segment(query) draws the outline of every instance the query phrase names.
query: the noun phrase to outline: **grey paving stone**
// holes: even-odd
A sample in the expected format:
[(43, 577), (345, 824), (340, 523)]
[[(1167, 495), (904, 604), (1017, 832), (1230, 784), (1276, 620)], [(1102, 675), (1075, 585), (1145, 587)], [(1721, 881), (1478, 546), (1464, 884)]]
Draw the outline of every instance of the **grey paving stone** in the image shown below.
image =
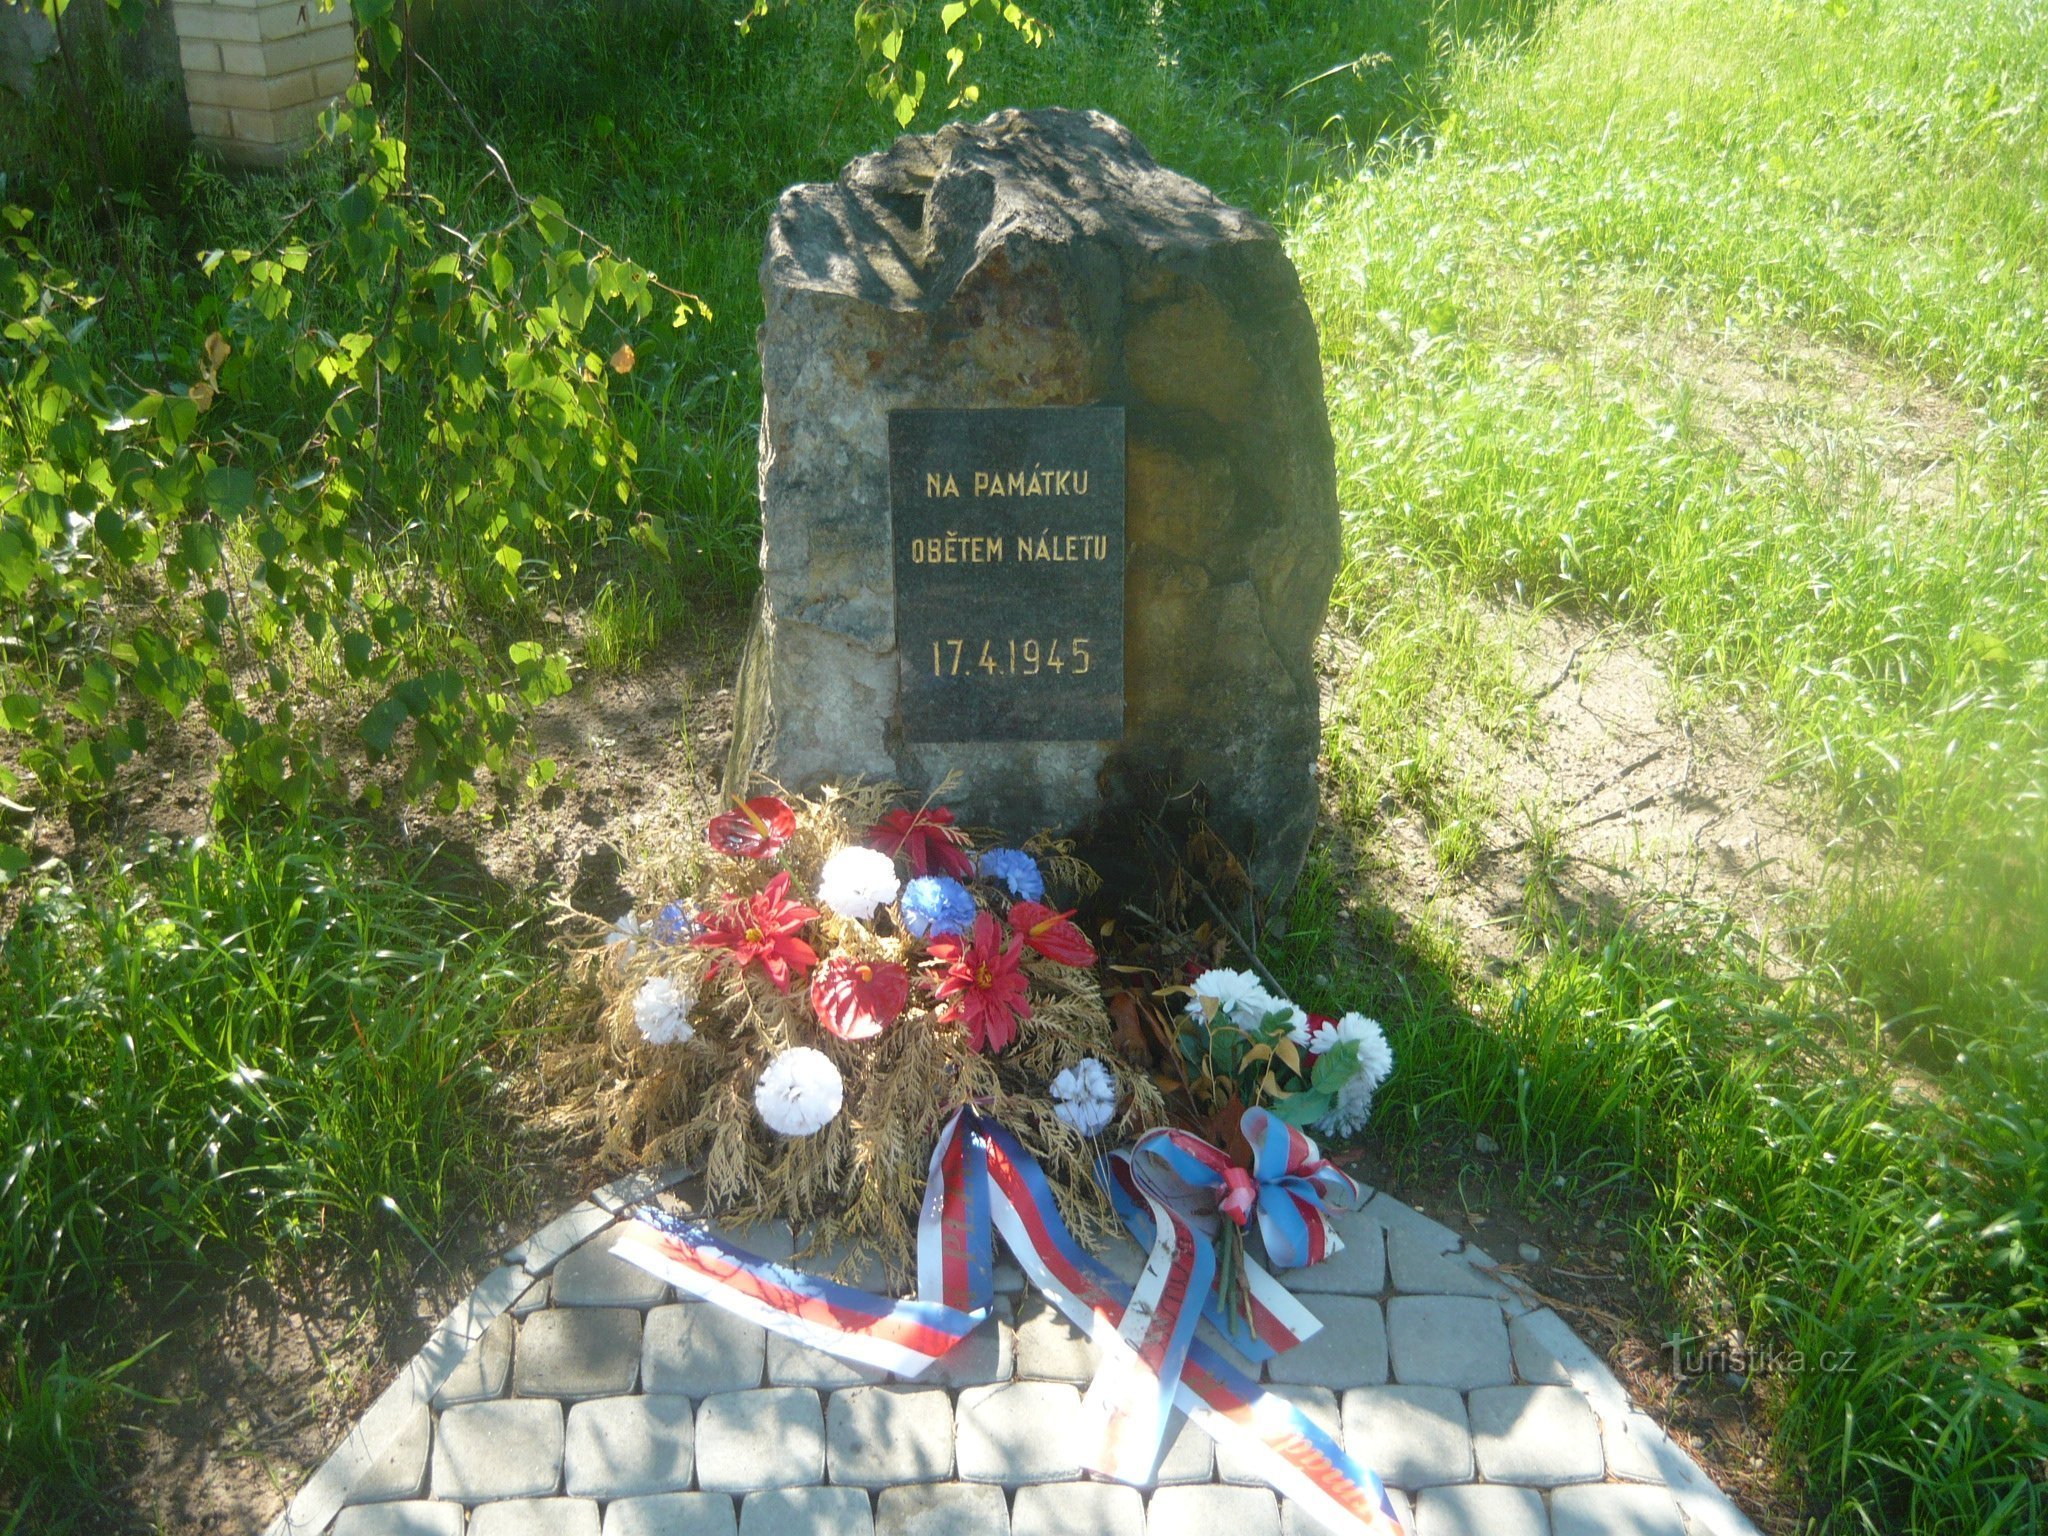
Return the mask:
[(459, 1504), (424, 1501), (409, 1501), (344, 1508), (336, 1517), (331, 1536), (463, 1536), (463, 1509)]
[[(1327, 1431), (1342, 1444), (1342, 1418), (1337, 1394), (1326, 1387), (1290, 1385), (1270, 1388), (1273, 1395), (1294, 1403), (1314, 1423)], [(1270, 1457), (1263, 1453), (1251, 1452), (1233, 1443), (1216, 1445), (1215, 1458), (1218, 1477), (1225, 1483), (1264, 1485), (1270, 1484)]]
[(1476, 1296), (1495, 1296), (1501, 1288), (1499, 1280), (1479, 1272), (1461, 1255), (1446, 1254), (1422, 1234), (1401, 1228), (1387, 1233), (1387, 1256), (1390, 1281), (1396, 1291), (1409, 1294), (1456, 1294)]
[[(1284, 1497), (1281, 1502), (1281, 1536), (1333, 1536), (1332, 1529), (1311, 1516), (1299, 1502)], [(1415, 1532), (1413, 1508), (1408, 1495), (1393, 1487), (1386, 1490), (1396, 1517), (1410, 1536)]]
[(541, 1399), (492, 1401), (449, 1408), (439, 1418), (432, 1459), (432, 1497), (474, 1504), (490, 1500), (552, 1494), (560, 1482), (564, 1446), (563, 1410), (557, 1402)]
[(1164, 1438), (1164, 1450), (1149, 1486), (1167, 1486), (1211, 1481), (1213, 1473), (1215, 1441), (1180, 1412), (1175, 1411), (1169, 1421)]
[(1552, 1386), (1510, 1386), (1473, 1390), (1468, 1397), (1468, 1410), (1479, 1471), (1488, 1481), (1542, 1487), (1600, 1480), (1605, 1468), (1598, 1421), (1583, 1397), (1571, 1389)]
[(509, 1312), (496, 1318), (464, 1356), (433, 1396), (433, 1405), (437, 1409), (499, 1397), (504, 1394), (511, 1370), (517, 1326), (515, 1316)]
[(551, 1279), (544, 1277), (531, 1284), (508, 1308), (511, 1316), (521, 1319), (549, 1305), (551, 1286)]
[(691, 1176), (692, 1169), (679, 1165), (665, 1169), (640, 1169), (612, 1181), (590, 1194), (591, 1202), (617, 1214), (623, 1214), (630, 1207), (682, 1182)]
[(1001, 1536), (1010, 1529), (1008, 1508), (1001, 1488), (977, 1484), (946, 1483), (885, 1489), (877, 1495), (875, 1536)]
[(1404, 1384), (1439, 1385), (1463, 1389), (1510, 1384), (1513, 1376), (1505, 1320), (1497, 1303), (1481, 1298), (1438, 1296), (1396, 1296), (1386, 1307), (1392, 1378)]
[(1133, 1487), (1091, 1482), (1039, 1485), (1018, 1490), (1011, 1513), (1011, 1536), (1145, 1536), (1145, 1498)]
[[(905, 1379), (920, 1385), (954, 1388), (998, 1384), (1010, 1380), (1016, 1373), (1016, 1331), (1007, 1316), (997, 1316), (979, 1327), (917, 1377)], [(1008, 1298), (997, 1298), (998, 1309), (1008, 1309)]]
[(1550, 1501), (1553, 1536), (1685, 1536), (1684, 1522), (1677, 1503), (1664, 1488), (1610, 1485), (1558, 1489)]
[(1013, 1262), (1007, 1259), (998, 1259), (993, 1265), (993, 1287), (998, 1295), (1020, 1296), (1027, 1289), (1027, 1281), (1021, 1269)]
[(956, 1414), (956, 1453), (960, 1479), (971, 1482), (999, 1483), (1009, 1486), (1075, 1480), (1080, 1476), (1080, 1457), (1076, 1435), (1081, 1395), (1072, 1384), (1018, 1381), (1006, 1384), (964, 1389), (959, 1395)]
[(641, 1361), (641, 1378), (645, 1390), (701, 1397), (761, 1386), (764, 1376), (767, 1335), (762, 1328), (708, 1302), (695, 1301), (656, 1308), (647, 1314)]
[(631, 1392), (638, 1378), (642, 1348), (642, 1313), (628, 1308), (551, 1308), (527, 1317), (519, 1326), (513, 1373), (514, 1390), (521, 1397), (552, 1397), (570, 1401)]
[(694, 1440), (694, 1412), (690, 1398), (678, 1395), (632, 1395), (578, 1403), (569, 1410), (566, 1429), (565, 1492), (602, 1499), (689, 1489), (691, 1482)]
[(606, 1506), (602, 1536), (737, 1536), (737, 1517), (733, 1495), (724, 1493), (680, 1492), (614, 1500)]
[(1319, 1333), (1266, 1363), (1267, 1380), (1280, 1384), (1325, 1386), (1339, 1390), (1383, 1383), (1388, 1379), (1388, 1334), (1379, 1301), (1370, 1298), (1341, 1295), (1318, 1296), (1310, 1308), (1325, 1325)]
[(1379, 1223), (1390, 1235), (1396, 1231), (1404, 1231), (1414, 1235), (1441, 1254), (1457, 1250), (1462, 1241), (1457, 1233), (1412, 1207), (1382, 1192), (1363, 1207), (1363, 1214)]
[(1337, 1213), (1332, 1222), (1344, 1245), (1338, 1253), (1318, 1264), (1276, 1272), (1278, 1278), (1296, 1295), (1336, 1293), (1355, 1295), (1375, 1295), (1384, 1288), (1386, 1279), (1386, 1252), (1385, 1231), (1377, 1222), (1362, 1213)]
[(482, 1505), (471, 1512), (468, 1530), (469, 1536), (600, 1536), (600, 1518), (598, 1505), (590, 1499), (550, 1498), (499, 1502)]
[(1519, 1379), (1528, 1384), (1570, 1385), (1570, 1376), (1545, 1339), (1542, 1331), (1533, 1314), (1511, 1317), (1508, 1326), (1514, 1368)]
[(1267, 1489), (1212, 1484), (1163, 1488), (1150, 1495), (1147, 1514), (1149, 1536), (1279, 1536), (1279, 1513), (1275, 1495)]
[(418, 1406), (397, 1435), (372, 1465), (365, 1470), (347, 1493), (345, 1502), (350, 1505), (413, 1499), (423, 1491), (427, 1470), (432, 1434), (431, 1418), (426, 1405)]
[(591, 1306), (649, 1308), (670, 1298), (667, 1284), (644, 1269), (617, 1257), (614, 1251), (622, 1231), (616, 1225), (560, 1260), (551, 1275), (553, 1305), (560, 1307)]
[(1550, 1526), (1541, 1495), (1530, 1489), (1485, 1485), (1425, 1489), (1416, 1496), (1412, 1536), (1549, 1536)]
[(1033, 1294), (1020, 1305), (1016, 1330), (1016, 1368), (1019, 1379), (1061, 1381), (1083, 1385), (1092, 1380), (1098, 1362), (1097, 1351), (1086, 1333), (1077, 1328), (1042, 1295)]
[(823, 1480), (825, 1461), (823, 1412), (817, 1392), (801, 1388), (761, 1388), (707, 1396), (698, 1407), (695, 1448), (698, 1486), (708, 1491), (745, 1492), (816, 1484)]
[(771, 1385), (808, 1387), (826, 1390), (886, 1382), (891, 1377), (889, 1372), (842, 1359), (779, 1334), (769, 1333), (766, 1338), (767, 1379)]
[(860, 1489), (823, 1487), (773, 1489), (748, 1493), (742, 1506), (739, 1525), (740, 1536), (871, 1536), (873, 1524), (869, 1495)]
[(615, 1217), (601, 1206), (588, 1202), (582, 1202), (536, 1232), (523, 1243), (506, 1251), (506, 1261), (521, 1263), (528, 1273), (537, 1277), (548, 1274), (561, 1259), (613, 1223)]
[(1655, 1422), (1642, 1413), (1632, 1413), (1621, 1419), (1601, 1418), (1601, 1430), (1608, 1471), (1612, 1476), (1636, 1482), (1663, 1483), (1666, 1479), (1659, 1459), (1685, 1455)]
[(1343, 1402), (1344, 1444), (1351, 1455), (1391, 1486), (1411, 1491), (1431, 1486), (1469, 1481), (1474, 1475), (1474, 1455), (1464, 1399), (1455, 1389), (1423, 1386), (1384, 1386), (1347, 1391)]
[(944, 1389), (860, 1386), (833, 1392), (827, 1405), (827, 1469), (831, 1483), (872, 1488), (901, 1484), (943, 1482), (953, 1477), (953, 1404)]

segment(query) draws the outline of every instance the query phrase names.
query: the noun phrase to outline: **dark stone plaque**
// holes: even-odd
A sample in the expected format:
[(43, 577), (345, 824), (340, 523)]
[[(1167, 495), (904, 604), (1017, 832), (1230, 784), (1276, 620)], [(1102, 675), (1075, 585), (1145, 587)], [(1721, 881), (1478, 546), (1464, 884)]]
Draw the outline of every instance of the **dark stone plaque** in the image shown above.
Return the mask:
[(897, 639), (903, 736), (913, 742), (1114, 740), (1124, 732), (1125, 421), (1119, 407), (1041, 407), (1016, 409), (896, 410), (888, 418)]

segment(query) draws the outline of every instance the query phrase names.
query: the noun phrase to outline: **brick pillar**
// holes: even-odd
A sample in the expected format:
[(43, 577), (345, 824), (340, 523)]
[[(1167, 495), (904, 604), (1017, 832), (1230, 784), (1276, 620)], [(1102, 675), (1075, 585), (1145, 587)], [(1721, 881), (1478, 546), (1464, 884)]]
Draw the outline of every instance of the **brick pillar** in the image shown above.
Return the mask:
[(335, 0), (334, 8), (323, 10), (319, 0), (174, 0), (174, 12), (192, 131), (198, 143), (244, 165), (280, 165), (312, 139), (318, 114), (356, 79), (354, 37), (349, 0)]

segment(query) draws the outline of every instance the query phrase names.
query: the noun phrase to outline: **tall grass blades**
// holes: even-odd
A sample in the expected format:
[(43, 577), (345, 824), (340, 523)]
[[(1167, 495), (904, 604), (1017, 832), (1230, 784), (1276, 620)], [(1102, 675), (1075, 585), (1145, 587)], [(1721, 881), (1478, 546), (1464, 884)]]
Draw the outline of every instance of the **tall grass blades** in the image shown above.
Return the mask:
[(9, 1153), (0, 1193), (0, 1294), (10, 1326), (0, 1482), (28, 1488), (55, 1469), (44, 1437), (65, 1411), (89, 1410), (98, 1362), (77, 1344), (133, 1299), (166, 1304), (182, 1281), (326, 1240), (373, 1271), (407, 1275), (424, 1258), (416, 1233), (441, 1234), (462, 1203), (489, 1194), (510, 1161), (497, 1097), (503, 1048), (525, 1016), (539, 965), (517, 923), (445, 888), (423, 857), (381, 857), (357, 827), (241, 833), (169, 849), (38, 889), (0, 942), (0, 1143)]

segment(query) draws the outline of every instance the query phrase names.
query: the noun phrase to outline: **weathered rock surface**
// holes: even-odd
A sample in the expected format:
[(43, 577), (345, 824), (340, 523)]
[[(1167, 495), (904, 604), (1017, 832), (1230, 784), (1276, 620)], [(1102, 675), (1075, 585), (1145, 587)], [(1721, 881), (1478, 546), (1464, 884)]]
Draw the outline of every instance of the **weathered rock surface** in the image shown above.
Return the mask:
[[(1127, 129), (1097, 112), (1004, 112), (854, 160), (834, 183), (795, 186), (782, 194), (763, 260), (762, 611), (742, 675), (729, 787), (769, 779), (797, 789), (862, 774), (926, 791), (957, 770), (953, 801), (967, 819), (1017, 835), (1052, 827), (1106, 850), (1134, 841), (1129, 812), (1157, 813), (1169, 794), (1195, 790), (1211, 825), (1269, 894), (1294, 879), (1314, 820), (1318, 714), (1311, 653), (1340, 556), (1333, 462), (1313, 321), (1280, 240), (1270, 227), (1154, 161)], [(935, 744), (904, 741), (898, 701), (886, 419), (895, 407), (1122, 405), (1127, 429), (1126, 687), (1121, 741)]]

